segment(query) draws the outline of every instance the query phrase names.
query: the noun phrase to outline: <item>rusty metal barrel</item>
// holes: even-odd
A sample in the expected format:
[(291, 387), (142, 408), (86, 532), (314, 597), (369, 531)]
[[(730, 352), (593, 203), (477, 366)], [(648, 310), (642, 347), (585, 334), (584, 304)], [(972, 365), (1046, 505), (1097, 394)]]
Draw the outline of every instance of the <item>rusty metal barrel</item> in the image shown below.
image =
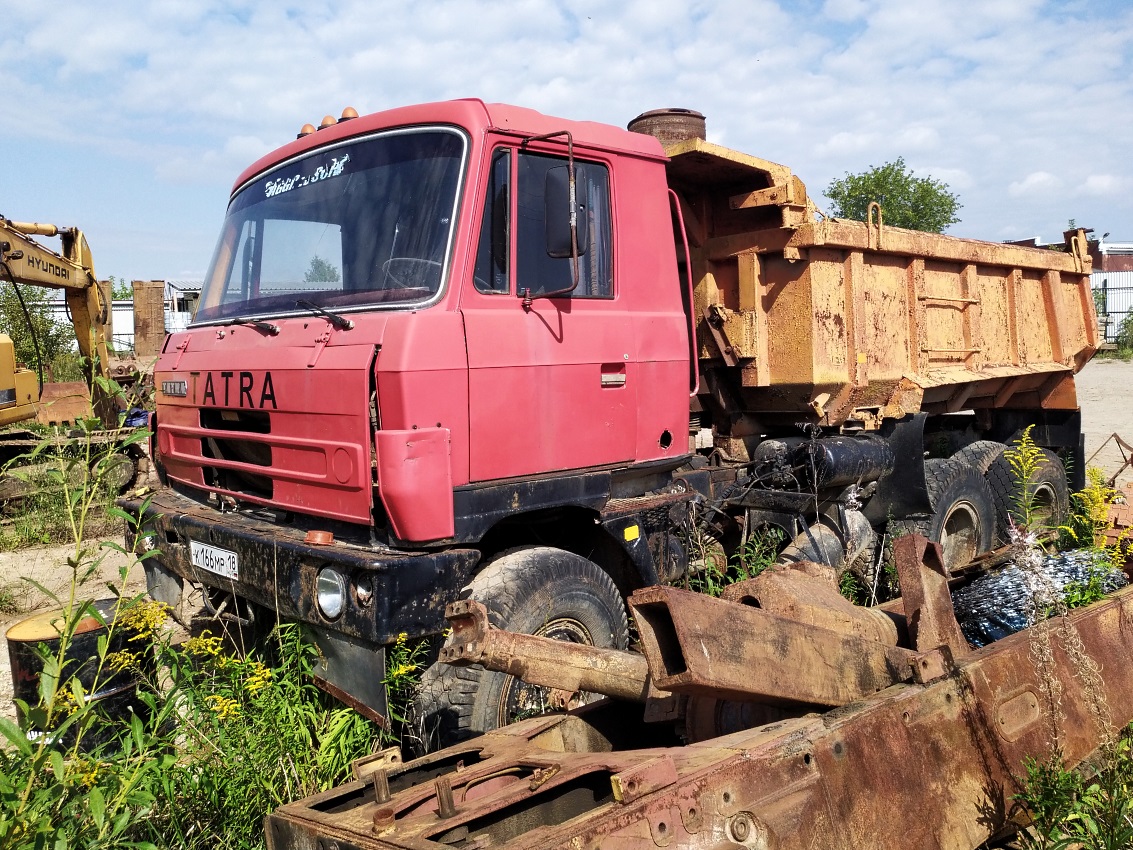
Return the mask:
[[(60, 689), (73, 677), (81, 684), (88, 700), (98, 703), (98, 708), (108, 722), (92, 729), (83, 736), (83, 749), (90, 749), (111, 739), (114, 721), (127, 720), (130, 714), (143, 712), (146, 708), (138, 697), (137, 690), (142, 671), (152, 666), (152, 660), (146, 652), (141, 653), (141, 669), (135, 664), (119, 670), (100, 658), (99, 641), (106, 638), (104, 658), (116, 652), (131, 651), (126, 630), (111, 627), (115, 620), (117, 599), (105, 599), (91, 603), (103, 620), (89, 614), (78, 621), (63, 653), (63, 666)], [(40, 705), (39, 682), (44, 666), (44, 654), (57, 657), (63, 649), (62, 631), (65, 627), (65, 611), (57, 609), (32, 615), (10, 627), (6, 633), (14, 690), (14, 698), (30, 707)], [(22, 724), (25, 715), (17, 701), (17, 714)], [(33, 732), (48, 733), (50, 729), (34, 729)]]
[(664, 145), (676, 143), (693, 138), (706, 139), (706, 120), (703, 114), (694, 110), (682, 108), (665, 108), (645, 112), (630, 121), (626, 128), (630, 131), (654, 136)]

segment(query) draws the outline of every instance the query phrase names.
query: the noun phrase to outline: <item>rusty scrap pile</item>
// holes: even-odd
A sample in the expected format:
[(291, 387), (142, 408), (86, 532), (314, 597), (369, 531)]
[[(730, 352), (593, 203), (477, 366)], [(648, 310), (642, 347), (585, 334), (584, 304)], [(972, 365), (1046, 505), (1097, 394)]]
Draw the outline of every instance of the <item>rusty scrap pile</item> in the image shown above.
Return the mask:
[[(309, 847), (330, 836), (342, 847), (565, 847), (646, 848), (973, 847), (1013, 826), (1012, 801), (1026, 757), (1043, 758), (1059, 749), (1068, 764), (1079, 763), (1133, 717), (1133, 681), (1103, 672), (1122, 668), (1133, 647), (1133, 632), (1123, 626), (1133, 615), (1133, 589), (973, 651), (957, 625), (939, 549), (915, 534), (898, 540), (895, 554), (903, 598), (874, 609), (858, 608), (838, 596), (831, 570), (811, 564), (794, 565), (736, 585), (719, 601), (668, 586), (645, 588), (631, 597), (644, 655), (565, 644), (492, 628), (481, 605), (467, 600), (450, 606), (453, 635), (443, 658), (453, 664), (477, 663), (556, 688), (563, 703), (580, 690), (616, 696), (562, 715), (534, 718), (282, 808), (268, 818), (271, 847)], [(1100, 664), (1104, 675), (1086, 675), (1065, 647), (1074, 643)], [(1054, 662), (1040, 670), (1031, 662), (1032, 643), (1050, 638)]]

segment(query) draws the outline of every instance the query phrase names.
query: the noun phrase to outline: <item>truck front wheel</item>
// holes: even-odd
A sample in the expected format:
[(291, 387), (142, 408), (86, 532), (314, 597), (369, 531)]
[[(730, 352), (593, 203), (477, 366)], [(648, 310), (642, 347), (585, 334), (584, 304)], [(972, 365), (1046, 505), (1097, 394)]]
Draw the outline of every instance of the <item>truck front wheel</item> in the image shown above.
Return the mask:
[[(491, 623), (501, 629), (601, 647), (624, 649), (628, 646), (628, 620), (622, 597), (611, 578), (594, 563), (578, 555), (551, 547), (526, 547), (505, 552), (490, 562), (461, 593), (486, 605)], [(414, 707), (422, 749), (433, 750), (524, 718), (548, 711), (548, 689), (527, 684), (514, 677), (480, 668), (435, 664), (425, 671)]]

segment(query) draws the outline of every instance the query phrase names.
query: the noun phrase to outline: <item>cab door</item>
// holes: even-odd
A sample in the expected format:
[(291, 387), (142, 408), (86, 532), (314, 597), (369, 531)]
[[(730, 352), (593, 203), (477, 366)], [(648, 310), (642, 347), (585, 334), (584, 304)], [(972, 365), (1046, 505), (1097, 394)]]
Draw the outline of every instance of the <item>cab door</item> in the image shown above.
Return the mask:
[(575, 159), (580, 256), (576, 267), (552, 232), (561, 190), (568, 163), (565, 157), (502, 146), (493, 152), (485, 196), (475, 272), (462, 304), (468, 349), (470, 428), (470, 481), (482, 481), (627, 463), (633, 460), (636, 423), (636, 393), (633, 327), (617, 288), (609, 166), (603, 162)]

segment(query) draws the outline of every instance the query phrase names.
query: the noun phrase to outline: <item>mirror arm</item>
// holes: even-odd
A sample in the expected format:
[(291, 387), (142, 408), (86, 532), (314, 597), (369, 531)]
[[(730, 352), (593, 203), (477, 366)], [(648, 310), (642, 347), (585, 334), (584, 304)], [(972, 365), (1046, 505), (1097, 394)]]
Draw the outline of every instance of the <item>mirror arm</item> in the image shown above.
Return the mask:
[(577, 288), (580, 278), (577, 232), (577, 209), (576, 186), (573, 151), (573, 136), (567, 129), (543, 134), (526, 137), (519, 146), (524, 149), (530, 142), (547, 140), (565, 135), (567, 142), (568, 164), (568, 181), (570, 216), (572, 273), (573, 282), (570, 287), (555, 291), (532, 296), (529, 288), (524, 288), (522, 305), (525, 310), (530, 310), (534, 298), (549, 298), (570, 294)]

